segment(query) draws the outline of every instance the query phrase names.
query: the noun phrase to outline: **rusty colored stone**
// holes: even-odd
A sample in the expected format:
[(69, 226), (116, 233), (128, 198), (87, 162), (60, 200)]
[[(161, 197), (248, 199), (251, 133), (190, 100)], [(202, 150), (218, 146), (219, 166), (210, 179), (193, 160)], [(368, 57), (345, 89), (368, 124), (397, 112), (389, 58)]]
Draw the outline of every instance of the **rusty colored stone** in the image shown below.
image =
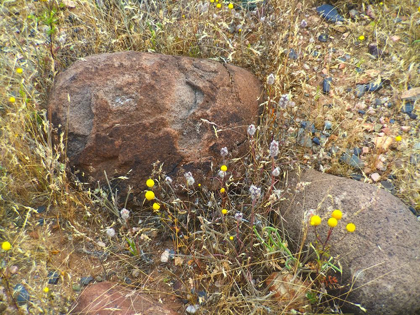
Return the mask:
[(226, 146), (234, 155), (246, 152), (246, 129), (249, 124), (256, 123), (260, 95), (262, 91), (261, 83), (250, 72), (238, 67), (209, 60), (136, 52), (122, 52), (110, 54), (94, 55), (78, 61), (57, 77), (49, 99), (49, 110), (54, 125), (67, 134), (68, 142), (67, 154), (72, 167), (84, 175), (83, 180), (93, 184), (99, 181), (104, 184), (104, 170), (112, 178), (129, 174), (129, 179), (122, 182), (119, 191), (124, 193), (130, 185), (135, 195), (146, 189), (145, 182), (152, 172), (152, 164), (159, 160), (163, 165), (163, 172), (173, 178), (179, 178), (185, 185), (184, 172), (189, 171), (197, 178), (205, 177), (209, 174), (211, 163), (220, 160), (220, 149)]

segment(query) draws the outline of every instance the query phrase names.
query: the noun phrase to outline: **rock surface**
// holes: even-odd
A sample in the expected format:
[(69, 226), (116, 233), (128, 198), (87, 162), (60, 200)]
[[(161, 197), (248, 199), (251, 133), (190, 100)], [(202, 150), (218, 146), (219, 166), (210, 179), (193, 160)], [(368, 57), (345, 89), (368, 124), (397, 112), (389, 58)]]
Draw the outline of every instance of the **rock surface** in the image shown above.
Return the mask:
[(159, 305), (159, 302), (155, 300), (148, 294), (143, 294), (125, 287), (108, 282), (103, 282), (88, 286), (82, 293), (72, 308), (70, 314), (85, 315), (110, 315), (108, 314), (119, 315), (150, 314), (159, 315), (173, 315), (177, 314), (176, 312), (165, 308)]
[[(348, 286), (337, 294), (340, 298), (360, 305), (366, 309), (367, 313), (362, 312), (360, 308), (345, 302), (342, 307), (343, 311), (372, 315), (381, 314), (415, 314), (420, 311), (420, 292), (418, 288), (420, 281), (420, 275), (418, 268), (420, 261), (420, 224), (407, 207), (398, 199), (386, 191), (375, 186), (318, 172), (313, 170), (307, 170), (302, 173), (300, 177), (295, 174), (290, 176), (289, 187), (294, 189), (281, 204), (281, 211), (286, 222), (290, 240), (296, 241), (290, 246), (298, 248), (303, 233), (302, 224), (305, 214), (312, 208), (323, 220), (317, 231), (323, 240), (326, 236), (329, 228), (326, 222), (335, 208), (343, 211), (343, 218), (335, 228), (330, 239), (331, 253), (334, 257), (340, 255), (339, 260), (343, 269), (341, 283)], [(315, 242), (315, 236), (310, 225), (306, 243)], [(346, 224), (353, 222), (356, 226), (356, 231), (350, 234), (346, 230)], [(350, 293), (346, 293), (351, 285)], [(340, 274), (334, 274), (339, 278)]]
[(135, 194), (145, 189), (145, 181), (151, 174), (152, 164), (158, 160), (164, 163), (163, 170), (168, 176), (181, 178), (185, 171), (191, 171), (194, 176), (205, 176), (215, 158), (220, 158), (220, 148), (227, 146), (230, 152), (242, 153), (246, 148), (246, 126), (257, 121), (258, 103), (257, 97), (261, 95), (261, 85), (255, 76), (241, 68), (208, 60), (135, 52), (122, 52), (111, 54), (94, 55), (78, 61), (57, 77), (49, 99), (49, 110), (55, 127), (61, 125), (61, 130), (68, 128), (68, 155), (71, 166), (82, 171), (87, 181), (93, 183), (104, 180), (104, 170), (109, 178), (125, 175), (130, 171), (129, 180), (122, 183), (125, 187), (118, 190), (123, 192), (130, 184)]

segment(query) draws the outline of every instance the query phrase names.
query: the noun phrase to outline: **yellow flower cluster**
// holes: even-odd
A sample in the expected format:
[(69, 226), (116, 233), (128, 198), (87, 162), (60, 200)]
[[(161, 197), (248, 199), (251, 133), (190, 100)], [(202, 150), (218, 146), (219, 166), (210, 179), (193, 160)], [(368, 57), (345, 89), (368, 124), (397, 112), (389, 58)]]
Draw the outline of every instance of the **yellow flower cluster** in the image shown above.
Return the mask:
[[(338, 221), (342, 219), (342, 212), (338, 209), (333, 211), (330, 218), (328, 219), (327, 224), (332, 228), (336, 227), (338, 223)], [(310, 225), (315, 226), (316, 226), (320, 225), (322, 220), (320, 216), (316, 215), (313, 215), (310, 219)], [(354, 223), (348, 223), (346, 227), (347, 231), (351, 233), (355, 231), (356, 227)]]

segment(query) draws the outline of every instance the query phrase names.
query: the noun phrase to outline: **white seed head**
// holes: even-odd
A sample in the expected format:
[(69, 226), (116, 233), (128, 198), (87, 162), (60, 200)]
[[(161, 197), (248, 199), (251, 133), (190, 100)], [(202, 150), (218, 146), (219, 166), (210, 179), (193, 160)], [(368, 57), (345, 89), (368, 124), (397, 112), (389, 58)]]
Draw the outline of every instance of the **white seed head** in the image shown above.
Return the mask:
[(243, 213), (241, 212), (237, 212), (235, 215), (235, 219), (238, 221), (242, 221), (243, 217)]
[(191, 172), (188, 172), (184, 174), (184, 178), (185, 177), (187, 181), (187, 185), (190, 186), (194, 184), (195, 183), (195, 179), (193, 177)]
[(275, 77), (274, 74), (270, 74), (267, 78), (267, 84), (269, 85), (273, 85), (275, 81)]
[(115, 232), (114, 228), (107, 228), (106, 230), (106, 234), (110, 237), (114, 237), (116, 233)]
[(280, 175), (280, 169), (281, 168), (277, 167), (272, 171), (272, 175), (276, 177)]
[(278, 155), (279, 151), (279, 146), (278, 141), (273, 140), (270, 145), (270, 156), (274, 158), (275, 157)]
[(172, 184), (173, 180), (168, 176), (165, 177), (165, 181), (168, 185)]
[(249, 190), (251, 195), (251, 199), (254, 200), (258, 199), (260, 197), (261, 193), (261, 188), (259, 188), (253, 185), (252, 184)]
[(303, 28), (306, 28), (308, 25), (307, 21), (303, 19), (301, 22), (300, 26)]
[(254, 124), (253, 124), (249, 125), (249, 126), (247, 130), (247, 132), (251, 137), (254, 136), (255, 132), (256, 132), (256, 128)]
[(220, 170), (218, 174), (220, 176), (218, 177), (224, 178), (226, 176), (226, 172)]
[(120, 212), (121, 218), (125, 221), (129, 218), (130, 214), (130, 211), (125, 208), (123, 208)]
[(223, 147), (220, 152), (220, 153), (222, 157), (226, 157), (228, 155), (228, 151), (227, 147)]

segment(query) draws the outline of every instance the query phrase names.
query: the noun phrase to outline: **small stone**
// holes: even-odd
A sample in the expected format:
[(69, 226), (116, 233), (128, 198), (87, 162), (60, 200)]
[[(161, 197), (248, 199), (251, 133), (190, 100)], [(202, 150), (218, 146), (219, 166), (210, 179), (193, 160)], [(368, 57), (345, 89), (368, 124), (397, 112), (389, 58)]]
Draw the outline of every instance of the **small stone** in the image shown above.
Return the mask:
[(315, 58), (316, 57), (320, 56), (320, 53), (317, 51), (313, 51), (312, 54)]
[(382, 186), (382, 187), (392, 193), (396, 192), (395, 191), (395, 186), (391, 183), (393, 182), (387, 181), (382, 181), (380, 182)]
[(339, 69), (342, 70), (346, 68), (346, 64), (342, 63), (339, 64)]
[(125, 276), (124, 281), (126, 284), (131, 284), (132, 282), (132, 280), (130, 278), (126, 277)]
[(414, 120), (417, 119), (418, 115), (417, 115), (413, 113), (407, 113), (407, 114), (410, 118)]
[(417, 216), (417, 212), (414, 207), (410, 206), (409, 205), (409, 210), (415, 215)]
[(383, 86), (382, 82), (373, 82), (375, 83), (370, 83), (366, 86), (366, 90), (372, 92), (373, 92), (377, 91), (383, 87)]
[(366, 14), (372, 19), (376, 19), (376, 14), (374, 13), (374, 9), (372, 5), (368, 5), (366, 10)]
[(189, 305), (186, 309), (186, 312), (190, 314), (195, 314), (198, 310), (201, 307), (197, 304), (193, 305)]
[(359, 157), (361, 155), (362, 151), (360, 148), (355, 148), (353, 149), (354, 155), (355, 155)]
[(420, 99), (420, 87), (415, 87), (417, 88), (412, 88), (408, 90), (403, 92), (401, 96), (402, 99), (405, 100), (409, 100), (414, 102), (419, 99)]
[(309, 65), (305, 63), (304, 65), (303, 63), (303, 67), (305, 70), (309, 70), (310, 68), (310, 66)]
[(320, 36), (319, 34), (318, 40), (321, 42), (327, 42), (328, 40), (328, 35), (326, 34), (321, 34)]
[(369, 153), (369, 147), (363, 147), (362, 150), (362, 154), (366, 154)]
[(289, 58), (295, 60), (299, 57), (298, 56), (296, 52), (293, 48), (290, 48), (289, 53)]
[(374, 173), (369, 176), (373, 179), (372, 180), (376, 182), (380, 180), (379, 179), (382, 177), (377, 173)]
[(361, 160), (355, 155), (350, 152), (350, 150), (347, 150), (340, 159), (340, 161), (352, 167), (357, 168), (363, 168), (364, 166), (364, 162)]
[(332, 79), (333, 78), (329, 77), (323, 80), (323, 92), (324, 94), (328, 94), (330, 92)]
[(81, 286), (78, 284), (73, 284), (72, 289), (74, 290), (72, 291), (79, 292), (81, 291)]
[(366, 85), (356, 85), (355, 93), (358, 98), (362, 97), (365, 94), (366, 90)]
[(59, 279), (59, 273), (54, 271), (48, 273), (48, 283), (50, 284), (54, 284), (54, 285), (58, 283)]
[(408, 114), (412, 112), (414, 108), (413, 104), (409, 102), (406, 102), (403, 106), (401, 110), (401, 112), (406, 113)]
[(362, 180), (363, 176), (359, 174), (354, 174), (356, 173), (352, 174), (351, 173), (350, 178), (351, 178), (358, 181)]
[(9, 270), (10, 274), (16, 274), (18, 271), (18, 267), (15, 265), (14, 265), (10, 267)]
[(317, 145), (320, 145), (320, 141), (319, 138), (315, 137), (311, 140)]
[(357, 10), (353, 9), (349, 11), (349, 14), (352, 19), (357, 19), (355, 18), (359, 17), (359, 12)]
[(312, 146), (311, 139), (305, 130), (306, 129), (300, 128), (299, 128), (297, 136), (297, 140), (299, 145), (301, 146), (310, 148)]
[(14, 296), (17, 295), (16, 300), (16, 301), (19, 305), (23, 305), (29, 302), (30, 301), (30, 297), (29, 293), (26, 289), (22, 284), (18, 284), (14, 287), (13, 292), (14, 290)]
[(325, 121), (324, 125), (324, 129), (326, 130), (330, 130), (332, 127), (332, 123), (329, 121)]
[(102, 282), (103, 280), (103, 278), (102, 277), (98, 275), (99, 276), (97, 276), (94, 278), (96, 282)]
[(366, 114), (365, 113), (365, 111), (363, 110), (358, 110), (358, 113), (362, 115)]
[(391, 36), (390, 39), (394, 42), (398, 42), (400, 40), (400, 36), (399, 36), (393, 35), (395, 36)]
[(376, 44), (372, 43), (368, 45), (368, 49), (369, 53), (370, 54), (375, 57), (379, 57), (383, 55), (385, 53), (380, 49), (378, 48)]
[(373, 141), (376, 147), (376, 148), (385, 150), (385, 152), (389, 148), (393, 141), (392, 137), (386, 136), (384, 137), (376, 137)]
[(37, 213), (42, 213), (46, 211), (47, 207), (45, 206), (41, 206), (36, 209), (37, 211)]
[(139, 269), (133, 269), (132, 272), (132, 276), (133, 278), (137, 278), (139, 277), (141, 272), (140, 271)]
[(316, 8), (316, 11), (324, 18), (328, 21), (337, 22), (339, 21), (343, 23), (344, 19), (340, 14), (339, 16), (337, 9), (333, 6), (328, 4), (324, 4)]
[(80, 281), (81, 285), (86, 286), (91, 283), (94, 279), (92, 276), (87, 276), (89, 277), (82, 277)]

